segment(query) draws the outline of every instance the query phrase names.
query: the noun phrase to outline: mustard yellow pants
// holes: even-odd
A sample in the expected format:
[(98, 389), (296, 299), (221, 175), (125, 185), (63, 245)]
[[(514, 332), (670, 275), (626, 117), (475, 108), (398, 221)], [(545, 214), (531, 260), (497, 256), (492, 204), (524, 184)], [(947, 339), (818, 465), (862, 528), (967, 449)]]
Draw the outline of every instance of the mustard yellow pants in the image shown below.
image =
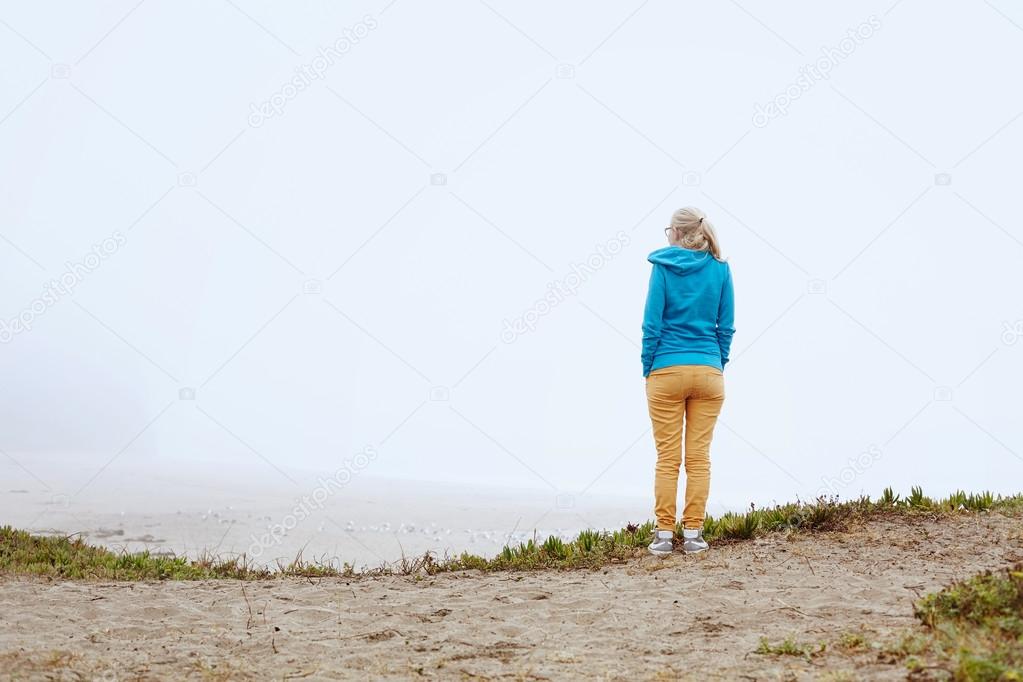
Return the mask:
[(658, 455), (655, 472), (655, 512), (658, 530), (674, 530), (677, 519), (677, 490), (682, 457), (683, 426), (685, 443), (684, 456), (686, 479), (683, 524), (686, 529), (702, 529), (710, 481), (710, 447), (715, 425), (724, 400), (724, 379), (720, 369), (701, 365), (676, 365), (655, 370), (648, 375), (646, 386), (648, 405)]

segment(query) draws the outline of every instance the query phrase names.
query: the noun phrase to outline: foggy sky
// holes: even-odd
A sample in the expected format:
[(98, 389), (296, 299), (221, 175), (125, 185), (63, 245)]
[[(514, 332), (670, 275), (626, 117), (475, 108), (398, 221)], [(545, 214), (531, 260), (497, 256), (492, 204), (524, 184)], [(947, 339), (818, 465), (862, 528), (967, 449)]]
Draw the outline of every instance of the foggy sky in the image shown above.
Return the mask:
[[(1018, 491), (1023, 440), (1018, 414), (1023, 327), (1023, 211), (1018, 200), (1023, 92), (1008, 81), (1023, 57), (1023, 14), (1006, 3), (867, 2), (841, 8), (814, 3), (756, 4), (448, 2), (149, 2), (0, 3), (0, 312), (3, 320), (0, 467), (4, 490), (43, 485), (76, 489), (94, 474), (126, 464), (279, 476), (294, 468), (331, 471), (369, 446), (380, 454), (360, 475), (539, 489), (556, 495), (648, 494), (654, 459), (639, 358), (640, 323), (651, 252), (675, 208), (696, 204), (715, 224), (735, 277), (737, 330), (713, 456), (713, 501), (742, 505), (821, 494), (877, 494), (882, 487)], [(58, 484), (68, 460), (83, 468), (75, 481)]]

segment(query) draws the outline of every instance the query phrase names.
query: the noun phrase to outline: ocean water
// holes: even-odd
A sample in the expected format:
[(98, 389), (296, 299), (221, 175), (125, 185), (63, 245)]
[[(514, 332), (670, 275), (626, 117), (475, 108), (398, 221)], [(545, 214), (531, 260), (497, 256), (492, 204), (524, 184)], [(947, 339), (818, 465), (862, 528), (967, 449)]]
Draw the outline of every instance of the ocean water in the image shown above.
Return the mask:
[(651, 500), (636, 496), (577, 495), (538, 490), (458, 485), (301, 470), (281, 470), (280, 475), (227, 471), (190, 464), (117, 465), (97, 476), (95, 467), (75, 466), (73, 462), (48, 463), (45, 484), (24, 473), (5, 476), (0, 496), (0, 522), (37, 533), (79, 534), (90, 542), (117, 550), (140, 551), (194, 557), (209, 553), (230, 557), (243, 555), (264, 566), (301, 557), (305, 559), (372, 567), (429, 552), (438, 557), (465, 551), (487, 556), (495, 554), (505, 545), (553, 535), (568, 539), (584, 528), (614, 529), (650, 518)]

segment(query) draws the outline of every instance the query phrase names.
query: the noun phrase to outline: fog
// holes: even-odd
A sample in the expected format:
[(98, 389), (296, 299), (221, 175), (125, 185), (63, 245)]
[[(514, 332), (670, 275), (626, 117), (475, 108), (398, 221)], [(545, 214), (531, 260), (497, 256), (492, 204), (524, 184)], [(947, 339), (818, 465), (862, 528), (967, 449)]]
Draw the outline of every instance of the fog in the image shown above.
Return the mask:
[(1011, 84), (1023, 55), (1023, 11), (1004, 2), (728, 3), (514, 3), (503, 1), (298, 3), (129, 1), (0, 3), (0, 313), (2, 523), (80, 531), (89, 514), (216, 508), (234, 491), (274, 488), (282, 501), (310, 494), (322, 474), (343, 482), (332, 502), (345, 515), (349, 481), (376, 490), (373, 510), (409, 505), (408, 518), (429, 517), (431, 495), (467, 495), (465, 528), (493, 501), (511, 521), (549, 508), (569, 525), (618, 524), (650, 515), (654, 455), (639, 359), (640, 324), (651, 250), (660, 247), (671, 211), (695, 204), (714, 222), (735, 279), (737, 333), (726, 374), (727, 398), (714, 440), (711, 512), (824, 495), (877, 495), (882, 488), (1018, 492), (1023, 468), (1018, 392), (1023, 360), (1023, 209), (1019, 201), (1023, 90)]

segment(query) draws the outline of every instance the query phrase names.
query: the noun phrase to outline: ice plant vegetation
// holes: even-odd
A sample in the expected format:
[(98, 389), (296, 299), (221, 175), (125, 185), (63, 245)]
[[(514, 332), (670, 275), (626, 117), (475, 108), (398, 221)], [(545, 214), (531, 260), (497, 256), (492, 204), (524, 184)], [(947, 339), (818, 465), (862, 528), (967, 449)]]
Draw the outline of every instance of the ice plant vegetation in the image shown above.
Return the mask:
[[(68, 579), (143, 580), (202, 580), (220, 578), (251, 580), (293, 577), (347, 577), (390, 575), (425, 575), (464, 570), (494, 571), (554, 569), (592, 569), (636, 558), (652, 539), (653, 522), (629, 525), (617, 531), (585, 530), (568, 543), (554, 536), (506, 546), (494, 556), (486, 557), (467, 553), (439, 558), (429, 553), (373, 568), (358, 569), (349, 564), (327, 561), (309, 561), (300, 556), (290, 563), (264, 567), (245, 556), (227, 558), (209, 555), (193, 559), (141, 553), (117, 552), (90, 545), (77, 536), (37, 536), (9, 527), (0, 528), (0, 574), (36, 575)], [(707, 516), (704, 525), (704, 536), (713, 546), (744, 541), (774, 533), (791, 534), (847, 530), (859, 523), (895, 515), (924, 515), (935, 516), (999, 511), (1008, 514), (1023, 512), (1023, 495), (1004, 497), (989, 493), (969, 494), (959, 491), (943, 499), (930, 499), (916, 486), (905, 499), (887, 488), (877, 501), (865, 496), (844, 502), (835, 497), (785, 504), (762, 509), (752, 507), (744, 513), (728, 513), (718, 518)]]

